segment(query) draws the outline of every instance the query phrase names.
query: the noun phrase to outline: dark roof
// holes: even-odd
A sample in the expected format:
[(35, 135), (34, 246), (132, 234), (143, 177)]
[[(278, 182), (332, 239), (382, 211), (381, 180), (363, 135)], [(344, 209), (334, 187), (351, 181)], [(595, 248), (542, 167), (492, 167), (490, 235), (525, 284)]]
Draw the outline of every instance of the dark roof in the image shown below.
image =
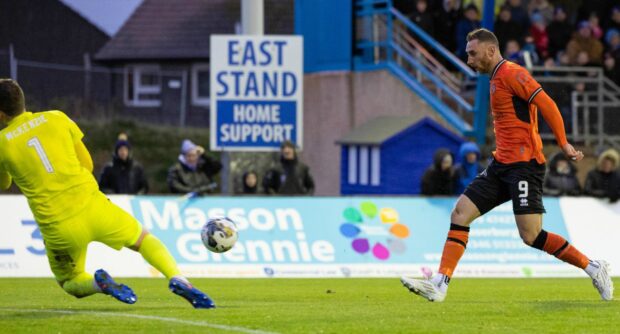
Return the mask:
[[(13, 44), (15, 56), (19, 59), (52, 63), (73, 64), (84, 65), (84, 53), (94, 54), (110, 39), (108, 35), (69, 7), (57, 0), (0, 0), (0, 49), (8, 48), (9, 44)], [(0, 54), (0, 72), (7, 74), (4, 70), (5, 56)], [(38, 71), (25, 70), (24, 72), (33, 74)], [(20, 79), (25, 80), (25, 76), (20, 75)]]
[[(96, 59), (109, 61), (122, 60), (204, 59), (209, 57), (210, 34), (235, 34), (235, 24), (240, 21), (240, 0), (145, 0), (127, 21), (120, 30), (96, 55)], [(265, 34), (292, 34), (294, 30), (294, 0), (265, 0), (264, 5), (265, 21)]]
[(457, 140), (463, 140), (463, 139), (431, 118), (421, 115), (395, 116), (381, 116), (373, 119), (354, 129), (335, 143), (342, 145), (380, 145), (391, 139), (393, 139), (401, 135), (405, 135), (405, 130), (414, 131), (423, 126), (431, 127), (439, 131), (445, 135)]
[(379, 145), (388, 139), (408, 128), (421, 119), (421, 116), (382, 116), (373, 119), (354, 129), (336, 142), (339, 144), (360, 144)]

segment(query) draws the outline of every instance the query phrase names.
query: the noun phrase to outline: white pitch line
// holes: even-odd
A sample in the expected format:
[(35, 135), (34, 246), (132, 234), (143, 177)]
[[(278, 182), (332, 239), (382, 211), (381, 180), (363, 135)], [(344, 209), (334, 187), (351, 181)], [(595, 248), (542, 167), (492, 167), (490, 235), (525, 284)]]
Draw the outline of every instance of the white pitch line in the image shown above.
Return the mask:
[(210, 323), (202, 321), (193, 321), (174, 318), (145, 315), (108, 312), (86, 311), (53, 310), (39, 309), (26, 309), (4, 308), (0, 308), (0, 310), (4, 311), (24, 313), (25, 312), (37, 312), (62, 314), (83, 315), (90, 315), (102, 317), (126, 317), (131, 318), (153, 320), (165, 322), (212, 328), (243, 333), (256, 334), (278, 334), (275, 332), (271, 332), (259, 330), (255, 330), (242, 327), (217, 324)]

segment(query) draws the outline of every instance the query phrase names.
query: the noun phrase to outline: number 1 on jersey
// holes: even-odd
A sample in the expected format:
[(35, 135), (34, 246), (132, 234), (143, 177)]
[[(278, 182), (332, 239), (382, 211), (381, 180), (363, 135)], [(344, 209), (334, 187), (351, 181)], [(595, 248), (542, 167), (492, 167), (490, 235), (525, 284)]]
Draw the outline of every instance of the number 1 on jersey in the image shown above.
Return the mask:
[(41, 144), (41, 143), (37, 137), (34, 137), (29, 140), (28, 139), (27, 145), (34, 148), (36, 151), (45, 168), (48, 173), (53, 173), (54, 171), (53, 167), (50, 162)]

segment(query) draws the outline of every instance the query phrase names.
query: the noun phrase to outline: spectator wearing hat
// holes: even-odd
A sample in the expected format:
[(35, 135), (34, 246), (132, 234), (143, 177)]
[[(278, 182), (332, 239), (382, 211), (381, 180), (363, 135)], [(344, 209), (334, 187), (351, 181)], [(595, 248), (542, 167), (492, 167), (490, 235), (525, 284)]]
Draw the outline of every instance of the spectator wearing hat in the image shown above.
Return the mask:
[(126, 140), (118, 140), (116, 143), (112, 161), (108, 162), (103, 168), (98, 181), (100, 189), (103, 193), (110, 194), (144, 194), (148, 192), (148, 184), (142, 165), (132, 158), (130, 143)]
[(583, 21), (579, 23), (577, 32), (569, 42), (566, 48), (566, 52), (569, 58), (569, 63), (572, 65), (578, 65), (578, 56), (581, 51), (585, 51), (588, 55), (589, 62), (596, 65), (602, 64), (603, 46), (601, 42), (592, 36), (592, 31), (590, 27), (590, 23), (587, 21)]
[(182, 142), (181, 149), (181, 153), (178, 157), (178, 161), (174, 165), (169, 168), (167, 181), (169, 188), (172, 193), (183, 193), (188, 194), (203, 195), (207, 193), (213, 193), (217, 187), (217, 185), (214, 180), (215, 176), (219, 173), (222, 167), (221, 163), (206, 154), (204, 148), (195, 144), (190, 139), (186, 139)]
[(315, 185), (308, 166), (299, 160), (295, 144), (288, 140), (281, 143), (279, 166), (275, 168), (268, 170), (263, 179), (263, 186), (266, 193), (273, 195), (312, 195), (314, 192)]
[(620, 159), (619, 153), (614, 149), (608, 149), (599, 155), (596, 167), (589, 171), (587, 175), (584, 187), (584, 194), (590, 196), (601, 198), (608, 198), (613, 202), (617, 201), (620, 195), (619, 191), (620, 187), (620, 176), (617, 169)]

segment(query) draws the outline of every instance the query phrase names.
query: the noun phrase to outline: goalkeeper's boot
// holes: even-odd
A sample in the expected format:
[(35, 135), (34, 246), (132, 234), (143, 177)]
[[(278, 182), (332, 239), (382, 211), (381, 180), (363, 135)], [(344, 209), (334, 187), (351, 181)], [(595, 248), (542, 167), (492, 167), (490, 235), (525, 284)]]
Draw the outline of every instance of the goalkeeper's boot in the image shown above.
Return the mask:
[(188, 282), (184, 280), (179, 278), (173, 277), (170, 281), (169, 285), (169, 289), (174, 293), (184, 298), (191, 303), (194, 308), (203, 308), (207, 309), (211, 308), (215, 308), (215, 304), (206, 294), (195, 288)]
[(599, 268), (598, 272), (592, 276), (592, 282), (594, 286), (598, 291), (600, 295), (603, 300), (609, 301), (613, 299), (613, 293), (614, 289), (613, 282), (610, 276), (610, 268), (609, 264), (605, 261), (601, 260), (593, 260), (590, 264)]
[(441, 291), (431, 280), (427, 279), (416, 279), (402, 276), (401, 279), (401, 283), (410, 291), (432, 302), (441, 302), (446, 298), (446, 293)]
[(96, 283), (104, 294), (109, 295), (122, 302), (129, 304), (134, 304), (137, 300), (137, 298), (133, 291), (127, 286), (123, 284), (119, 284), (115, 282), (111, 276), (103, 269), (100, 269), (95, 272), (94, 277)]

